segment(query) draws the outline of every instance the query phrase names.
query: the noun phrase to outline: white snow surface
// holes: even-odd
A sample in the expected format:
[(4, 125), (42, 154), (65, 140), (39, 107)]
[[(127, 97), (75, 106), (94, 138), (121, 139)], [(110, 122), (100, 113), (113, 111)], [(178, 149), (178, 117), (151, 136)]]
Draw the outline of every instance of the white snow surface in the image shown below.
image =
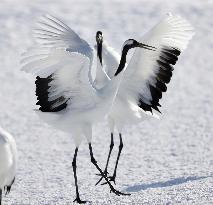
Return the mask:
[[(126, 192), (131, 192), (132, 196), (116, 196), (110, 192), (107, 186), (94, 186), (98, 179), (95, 168), (90, 162), (89, 151), (86, 141), (81, 145), (77, 159), (79, 187), (82, 200), (89, 200), (89, 204), (99, 205), (130, 204), (136, 205), (149, 204), (206, 204), (213, 204), (213, 77), (213, 62), (212, 58), (213, 48), (213, 0), (186, 0), (182, 1), (144, 0), (119, 1), (105, 0), (101, 1), (71, 0), (18, 0), (0, 0), (0, 63), (1, 67), (0, 78), (0, 106), (1, 110), (0, 117), (1, 126), (8, 130), (16, 139), (19, 153), (18, 173), (10, 194), (4, 200), (7, 205), (65, 205), (72, 204), (75, 197), (75, 189), (72, 168), (72, 160), (75, 148), (72, 137), (53, 128), (43, 123), (33, 111), (36, 102), (34, 78), (20, 71), (20, 55), (29, 46), (33, 44), (31, 34), (37, 20), (42, 14), (49, 13), (63, 20), (83, 38), (92, 44), (95, 44), (95, 34), (97, 30), (102, 30), (105, 39), (119, 51), (124, 41), (129, 38), (139, 38), (168, 12), (180, 15), (188, 20), (195, 28), (196, 33), (188, 47), (181, 56), (175, 68), (173, 77), (161, 101), (163, 114), (160, 120), (151, 119), (131, 127), (126, 127), (123, 133), (124, 146), (117, 173), (117, 188)], [(94, 153), (101, 167), (105, 166), (110, 140), (110, 134), (105, 120), (95, 127), (93, 139)], [(119, 143), (117, 136), (109, 171), (113, 170)]]

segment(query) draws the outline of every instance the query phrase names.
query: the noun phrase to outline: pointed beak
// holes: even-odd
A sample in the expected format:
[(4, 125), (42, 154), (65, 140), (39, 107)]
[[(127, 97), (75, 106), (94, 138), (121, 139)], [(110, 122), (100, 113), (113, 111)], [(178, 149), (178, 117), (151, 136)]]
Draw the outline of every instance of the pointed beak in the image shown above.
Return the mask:
[(138, 43), (138, 47), (143, 48), (149, 50), (157, 51), (156, 50), (157, 48), (152, 46), (146, 45), (148, 44)]

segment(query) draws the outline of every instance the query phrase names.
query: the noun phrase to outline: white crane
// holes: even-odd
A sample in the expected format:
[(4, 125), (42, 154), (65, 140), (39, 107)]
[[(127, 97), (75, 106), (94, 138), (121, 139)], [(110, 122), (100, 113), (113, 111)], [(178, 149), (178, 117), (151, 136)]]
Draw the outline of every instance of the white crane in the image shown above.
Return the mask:
[[(189, 41), (192, 37), (194, 33), (192, 27), (188, 21), (181, 17), (169, 14), (164, 18), (147, 33), (142, 37), (141, 41), (147, 44), (158, 48), (156, 52), (152, 52), (142, 49), (136, 49), (127, 67), (111, 110), (108, 116), (108, 120), (111, 134), (111, 140), (109, 152), (104, 172), (107, 176), (107, 169), (111, 153), (114, 145), (114, 141), (113, 137), (115, 128), (118, 129), (120, 141), (119, 149), (113, 175), (108, 177), (110, 181), (115, 182), (117, 167), (123, 145), (122, 136), (122, 128), (127, 124), (134, 124), (142, 121), (150, 117), (158, 117), (153, 111), (153, 109), (160, 112), (159, 108), (160, 106), (159, 101), (162, 97), (162, 92), (166, 92), (167, 88), (166, 84), (170, 82), (172, 75), (173, 67), (176, 63), (181, 52), (186, 48)], [(95, 85), (100, 87), (108, 83), (108, 79), (103, 77), (106, 72), (110, 79), (112, 78), (116, 68), (119, 63), (120, 56), (113, 48), (109, 46), (107, 42), (103, 40), (102, 51), (102, 55), (104, 67), (104, 71), (101, 69), (97, 71)], [(97, 184), (103, 179), (101, 177), (96, 184)]]
[(47, 15), (39, 22), (39, 27), (35, 31), (35, 36), (38, 42), (35, 46), (31, 48), (25, 53), (22, 61), (23, 65), (22, 70), (33, 74), (37, 76), (35, 82), (36, 86), (37, 104), (41, 106), (37, 112), (42, 119), (56, 128), (60, 129), (67, 132), (73, 136), (76, 147), (72, 163), (75, 181), (76, 191), (76, 197), (75, 201), (79, 203), (86, 203), (80, 199), (78, 188), (76, 169), (76, 161), (79, 145), (85, 135), (89, 145), (91, 160), (113, 192), (117, 195), (127, 195), (122, 193), (114, 188), (98, 165), (93, 154), (91, 141), (92, 137), (92, 124), (104, 118), (113, 102), (117, 93), (118, 87), (122, 77), (125, 66), (126, 58), (129, 49), (137, 47), (145, 48), (150, 50), (155, 48), (138, 42), (132, 39), (126, 40), (123, 46), (120, 63), (115, 71), (114, 76), (106, 85), (99, 89), (94, 86), (91, 75), (91, 69), (93, 58), (93, 51), (87, 42), (82, 39), (70, 28), (61, 21), (54, 17)]
[(0, 126), (0, 205), (2, 204), (2, 198), (5, 191), (5, 195), (9, 194), (12, 186), (15, 180), (16, 169), (17, 157), (17, 152), (16, 143), (12, 135), (10, 134), (2, 128)]

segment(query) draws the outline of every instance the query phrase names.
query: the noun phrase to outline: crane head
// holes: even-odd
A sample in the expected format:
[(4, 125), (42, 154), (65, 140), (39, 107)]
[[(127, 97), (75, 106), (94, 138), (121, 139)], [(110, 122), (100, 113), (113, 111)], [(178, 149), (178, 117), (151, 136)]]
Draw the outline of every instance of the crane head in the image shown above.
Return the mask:
[(138, 47), (150, 50), (154, 50), (155, 52), (156, 48), (155, 47), (144, 44), (139, 42), (134, 39), (129, 39), (125, 41), (123, 45), (123, 50), (124, 48), (128, 50), (129, 50), (129, 49)]
[(96, 40), (97, 44), (101, 44), (103, 42), (103, 38), (102, 33), (101, 31), (97, 31), (96, 36)]

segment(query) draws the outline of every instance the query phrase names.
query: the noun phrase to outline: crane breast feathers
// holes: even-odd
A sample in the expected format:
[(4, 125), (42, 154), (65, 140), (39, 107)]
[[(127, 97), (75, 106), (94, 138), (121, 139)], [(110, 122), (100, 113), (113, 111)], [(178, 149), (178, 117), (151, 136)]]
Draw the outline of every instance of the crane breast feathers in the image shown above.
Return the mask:
[(142, 42), (155, 47), (158, 48), (156, 51), (145, 50), (137, 47), (132, 57), (124, 74), (123, 79), (119, 88), (118, 95), (125, 96), (134, 101), (140, 106), (143, 110), (152, 112), (152, 109), (159, 111), (158, 106), (160, 106), (159, 101), (162, 96), (162, 92), (166, 92), (167, 88), (166, 84), (169, 83), (172, 76), (173, 67), (176, 63), (180, 54), (186, 47), (189, 41), (193, 35), (193, 29), (191, 25), (184, 19), (178, 16), (173, 16), (170, 14), (152, 29), (143, 37)]
[(116, 70), (118, 67), (121, 56), (111, 47), (110, 47), (108, 43), (104, 40), (104, 42), (102, 46), (103, 52), (102, 51), (102, 56), (104, 60), (104, 65), (105, 63), (106, 67), (105, 71), (110, 78), (113, 78), (114, 74), (115, 74)]

